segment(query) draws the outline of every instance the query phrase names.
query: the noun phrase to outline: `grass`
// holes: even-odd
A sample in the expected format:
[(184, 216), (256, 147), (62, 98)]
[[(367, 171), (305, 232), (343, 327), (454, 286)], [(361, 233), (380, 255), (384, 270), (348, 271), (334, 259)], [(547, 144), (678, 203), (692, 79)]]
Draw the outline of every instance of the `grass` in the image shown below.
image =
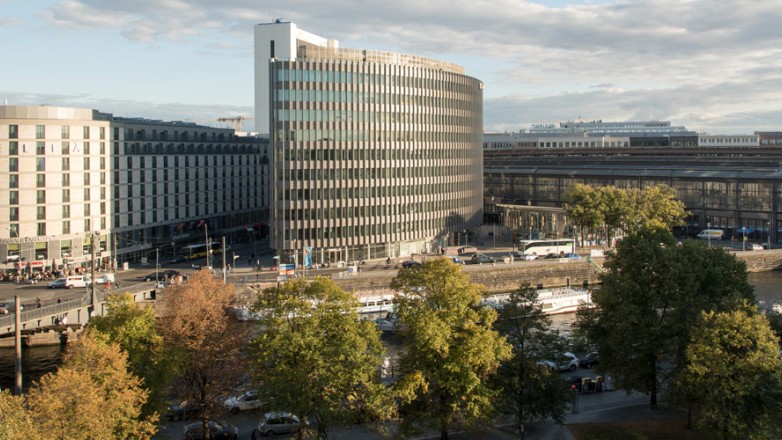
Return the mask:
[(565, 425), (577, 440), (708, 440), (707, 434), (687, 428), (687, 419), (660, 419), (658, 420), (630, 421), (607, 423), (595, 423), (571, 424)]

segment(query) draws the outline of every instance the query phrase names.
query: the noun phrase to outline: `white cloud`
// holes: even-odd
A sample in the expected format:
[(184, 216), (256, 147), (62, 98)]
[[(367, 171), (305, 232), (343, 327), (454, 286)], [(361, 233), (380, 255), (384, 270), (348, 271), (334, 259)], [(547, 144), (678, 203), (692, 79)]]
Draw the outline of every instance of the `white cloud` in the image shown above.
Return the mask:
[(340, 40), (341, 46), (405, 52), (451, 60), (457, 58), (470, 74), (486, 82), (486, 129), (562, 119), (562, 115), (595, 119), (679, 118), (697, 125), (722, 123), (744, 127), (753, 122), (766, 126), (781, 125), (769, 119), (779, 115), (779, 87), (782, 64), (782, 9), (777, 1), (711, 0), (616, 0), (603, 3), (533, 2), (521, 0), (399, 0), (392, 2), (378, 0), (314, 2), (310, 0), (225, 0), (218, 2), (207, 0), (65, 0), (54, 4), (42, 14), (48, 22), (61, 29), (104, 29), (117, 32), (136, 43), (161, 45), (172, 42), (217, 51), (232, 49), (251, 59), (252, 25), (282, 17), (311, 32)]

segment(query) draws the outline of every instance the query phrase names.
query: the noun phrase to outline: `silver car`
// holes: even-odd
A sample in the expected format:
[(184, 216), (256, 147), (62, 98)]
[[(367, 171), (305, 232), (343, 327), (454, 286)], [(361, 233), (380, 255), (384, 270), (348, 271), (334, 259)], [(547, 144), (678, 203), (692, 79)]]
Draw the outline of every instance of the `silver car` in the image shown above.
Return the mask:
[(297, 431), (301, 428), (301, 423), (298, 417), (289, 413), (271, 412), (265, 414), (261, 419), (257, 428), (258, 429), (253, 430), (251, 436), (252, 440), (258, 440), (262, 436), (273, 436), (279, 434), (289, 434)]

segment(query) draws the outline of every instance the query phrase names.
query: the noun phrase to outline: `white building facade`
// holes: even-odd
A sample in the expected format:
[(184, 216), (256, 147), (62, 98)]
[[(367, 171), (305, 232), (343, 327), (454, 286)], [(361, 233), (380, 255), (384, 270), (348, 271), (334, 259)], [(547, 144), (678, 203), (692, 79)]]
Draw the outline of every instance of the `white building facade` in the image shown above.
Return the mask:
[(215, 235), (228, 235), (240, 239), (248, 237), (247, 231), (265, 227), (269, 203), (268, 181), (269, 171), (268, 144), (264, 139), (235, 137), (233, 130), (212, 128), (188, 123), (116, 118), (109, 114), (87, 109), (39, 106), (0, 106), (0, 199), (7, 202), (0, 205), (0, 267), (4, 269), (31, 268), (39, 270), (62, 267), (77, 267), (91, 261), (94, 241), (96, 264), (103, 265), (140, 260), (155, 254), (156, 248), (165, 255), (174, 255), (178, 246), (203, 238), (202, 224), (207, 224)]

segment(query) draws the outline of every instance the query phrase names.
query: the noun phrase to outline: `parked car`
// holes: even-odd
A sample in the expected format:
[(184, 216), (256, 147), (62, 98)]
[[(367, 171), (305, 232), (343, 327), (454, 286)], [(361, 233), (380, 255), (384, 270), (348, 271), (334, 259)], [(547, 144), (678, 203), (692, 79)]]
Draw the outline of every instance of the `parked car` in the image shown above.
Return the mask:
[(264, 404), (259, 398), (258, 392), (255, 390), (250, 390), (238, 396), (231, 397), (224, 402), (225, 408), (230, 412), (235, 414), (241, 411), (256, 410), (260, 408)]
[(168, 419), (172, 421), (192, 419), (199, 416), (201, 412), (200, 407), (186, 400), (180, 402), (169, 406), (165, 414)]
[(555, 360), (544, 360), (539, 363), (545, 365), (555, 370), (560, 372), (567, 371), (575, 371), (579, 367), (580, 363), (579, 359), (573, 354), (569, 352), (565, 352)]
[[(209, 438), (213, 440), (237, 440), (239, 435), (237, 427), (223, 422), (219, 422), (212, 420), (208, 421)], [(187, 440), (199, 440), (204, 439), (203, 422), (199, 421), (200, 422), (191, 423), (183, 427), (183, 438)]]
[(270, 412), (265, 414), (261, 419), (257, 428), (252, 431), (251, 438), (253, 440), (257, 440), (262, 436), (273, 436), (279, 434), (288, 434), (299, 430), (301, 423), (298, 417), (289, 413)]
[(417, 261), (411, 259), (405, 261), (401, 264), (402, 266), (402, 268), (408, 268), (421, 266), (421, 263)]
[(591, 352), (579, 359), (580, 367), (590, 369), (595, 365), (599, 363), (599, 358), (597, 352)]
[(470, 260), (471, 264), (495, 263), (495, 259), (494, 258), (487, 255), (485, 254), (480, 253), (473, 255), (471, 259)]
[(180, 276), (180, 272), (173, 270), (167, 270), (160, 272), (154, 272), (143, 277), (144, 281), (152, 281), (170, 279), (175, 277)]

